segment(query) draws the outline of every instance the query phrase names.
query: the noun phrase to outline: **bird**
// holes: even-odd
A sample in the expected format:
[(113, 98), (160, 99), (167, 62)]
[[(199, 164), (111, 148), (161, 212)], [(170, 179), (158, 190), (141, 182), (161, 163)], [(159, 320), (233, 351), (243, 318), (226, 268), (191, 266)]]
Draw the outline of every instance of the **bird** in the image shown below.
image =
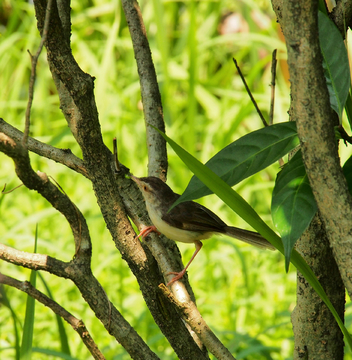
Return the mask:
[(216, 234), (226, 235), (230, 237), (235, 238), (260, 248), (275, 250), (275, 247), (258, 233), (251, 231), (229, 226), (214, 213), (207, 208), (193, 201), (187, 201), (180, 203), (169, 211), (170, 208), (181, 195), (175, 193), (164, 181), (157, 177), (137, 177), (131, 174), (131, 179), (135, 182), (142, 193), (150, 219), (153, 225), (145, 227), (137, 237), (144, 238), (153, 231), (164, 235), (168, 238), (176, 242), (191, 243), (195, 243), (195, 251), (187, 264), (181, 272), (171, 272), (167, 275), (173, 274), (175, 275), (167, 285), (168, 286), (181, 279), (196, 256), (203, 246), (201, 240), (207, 239)]

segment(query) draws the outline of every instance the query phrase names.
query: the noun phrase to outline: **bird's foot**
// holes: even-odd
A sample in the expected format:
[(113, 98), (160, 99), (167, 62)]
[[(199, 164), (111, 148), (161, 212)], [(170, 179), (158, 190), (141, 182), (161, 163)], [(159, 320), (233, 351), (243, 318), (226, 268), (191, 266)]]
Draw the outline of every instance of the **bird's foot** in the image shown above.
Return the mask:
[(148, 226), (143, 228), (139, 234), (135, 237), (138, 238), (142, 236), (144, 238), (150, 234), (151, 232), (155, 232), (159, 234), (157, 235), (160, 235), (160, 232), (156, 230), (158, 229), (153, 225), (154, 226)]
[(186, 269), (184, 269), (180, 272), (170, 272), (166, 275), (169, 275), (174, 274), (176, 276), (174, 277), (168, 282), (166, 286), (168, 286), (175, 282), (176, 281), (180, 280), (184, 275), (186, 271)]

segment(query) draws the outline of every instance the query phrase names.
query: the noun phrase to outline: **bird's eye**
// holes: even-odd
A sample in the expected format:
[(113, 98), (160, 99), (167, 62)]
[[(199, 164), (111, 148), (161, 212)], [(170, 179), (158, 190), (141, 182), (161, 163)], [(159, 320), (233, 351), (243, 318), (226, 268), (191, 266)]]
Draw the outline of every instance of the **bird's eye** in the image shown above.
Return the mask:
[(148, 191), (148, 189), (146, 185), (144, 185), (143, 188), (144, 191)]

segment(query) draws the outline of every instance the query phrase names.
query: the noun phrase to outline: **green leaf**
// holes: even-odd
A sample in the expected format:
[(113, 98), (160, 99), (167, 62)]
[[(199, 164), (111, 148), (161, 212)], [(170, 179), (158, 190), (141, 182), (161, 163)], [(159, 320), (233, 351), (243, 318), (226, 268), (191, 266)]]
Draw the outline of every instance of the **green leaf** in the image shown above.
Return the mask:
[(0, 285), (0, 306), (3, 305), (7, 307), (10, 310), (11, 316), (13, 323), (13, 333), (15, 337), (15, 348), (14, 346), (15, 352), (15, 360), (19, 360), (20, 358), (20, 340), (19, 333), (17, 327), (17, 323), (19, 323), (19, 320), (16, 314), (11, 305), (11, 302), (9, 298), (8, 298), (3, 285)]
[[(31, 360), (32, 351), (33, 331), (34, 325), (35, 303), (35, 299), (28, 295), (27, 296), (25, 319), (23, 329), (23, 334), (20, 352), (20, 360)], [(33, 287), (37, 286), (36, 285), (36, 271), (32, 269), (30, 277), (30, 282)], [(37, 249), (38, 225), (36, 227), (34, 253), (36, 253)]]
[(351, 131), (352, 129), (352, 100), (350, 92), (349, 91), (345, 105), (345, 109), (347, 117), (350, 127)]
[(342, 113), (344, 108), (349, 91), (350, 85), (350, 75), (348, 57), (344, 42), (342, 36), (336, 26), (326, 15), (319, 11), (318, 16), (319, 38), (321, 51), (323, 58), (323, 66), (330, 97), (330, 101), (331, 107), (335, 110), (339, 117), (341, 122)]
[[(235, 212), (271, 243), (283, 254), (284, 250), (280, 237), (269, 227), (265, 223), (248, 203), (219, 177), (207, 167), (182, 148), (162, 132), (157, 130), (171, 146), (176, 153), (192, 172), (202, 181), (221, 199)], [(297, 251), (293, 249), (291, 257), (291, 263), (302, 273), (305, 278), (314, 289), (327, 306), (335, 318), (351, 349), (352, 349), (352, 339), (343, 322), (327, 296), (323, 288), (315, 275), (309, 266)]]
[(285, 263), (286, 271), (288, 271), (292, 250), (296, 242), (309, 225), (317, 210), (317, 206), (307, 177), (301, 155), (301, 151), (298, 151), (278, 175), (273, 192), (271, 209), (273, 222), (280, 234), (284, 245)]
[[(65, 354), (70, 355), (70, 351), (67, 334), (65, 330), (64, 324), (62, 319), (60, 315), (55, 314), (58, 327), (59, 339), (60, 339), (61, 347), (61, 352)], [(46, 290), (47, 294), (49, 298), (55, 301), (50, 289), (44, 278), (39, 271), (38, 275), (44, 286)]]
[(352, 155), (345, 163), (343, 166), (343, 171), (344, 175), (346, 178), (348, 187), (351, 194), (352, 194)]
[(326, 0), (319, 0), (319, 4), (318, 7), (319, 11), (320, 11), (327, 15), (328, 14), (327, 7), (325, 1)]
[(79, 359), (70, 355), (66, 353), (57, 351), (52, 349), (34, 347), (33, 349), (33, 353), (37, 353), (46, 355), (45, 359), (46, 358), (61, 359), (68, 360), (79, 360)]
[[(228, 185), (233, 186), (241, 181), (265, 168), (278, 160), (298, 145), (299, 141), (297, 135), (295, 122), (284, 122), (252, 132), (235, 141), (220, 151), (206, 163), (206, 166), (225, 181)], [(193, 176), (185, 191), (177, 203), (189, 200), (193, 200), (208, 195), (213, 192), (206, 186), (195, 176)]]

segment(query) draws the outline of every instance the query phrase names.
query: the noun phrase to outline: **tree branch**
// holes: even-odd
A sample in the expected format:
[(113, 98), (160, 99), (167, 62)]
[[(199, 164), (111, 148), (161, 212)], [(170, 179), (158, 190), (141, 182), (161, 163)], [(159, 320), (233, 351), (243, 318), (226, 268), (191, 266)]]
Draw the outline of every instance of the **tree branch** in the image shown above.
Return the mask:
[[(49, 159), (62, 164), (75, 171), (83, 175), (88, 178), (88, 174), (85, 168), (83, 161), (77, 157), (72, 153), (70, 149), (60, 149), (44, 143), (31, 137), (28, 137), (27, 146), (28, 150)], [(23, 137), (23, 133), (0, 118), (0, 131), (17, 142), (21, 141)]]
[(0, 243), (0, 259), (16, 265), (35, 270), (43, 270), (50, 273), (63, 278), (70, 278), (70, 263), (66, 263), (56, 259), (47, 255), (40, 254), (36, 253), (29, 253), (12, 248)]
[(150, 125), (154, 126), (165, 133), (165, 126), (163, 116), (161, 99), (154, 66), (152, 59), (148, 40), (139, 6), (137, 0), (122, 0), (122, 5), (127, 21), (132, 40), (140, 80), (143, 108), (146, 126), (148, 155), (148, 176), (154, 176), (159, 177), (165, 181), (167, 170), (167, 160), (166, 143), (162, 136), (154, 129)]
[(81, 337), (82, 341), (95, 359), (100, 360), (104, 360), (105, 358), (95, 343), (90, 334), (83, 321), (78, 319), (61, 306), (56, 302), (35, 288), (27, 281), (20, 281), (18, 280), (0, 273), (0, 283), (13, 287), (28, 294), (30, 296), (36, 300), (49, 308), (56, 314), (63, 318), (78, 334)]
[(31, 73), (29, 85), (29, 90), (28, 101), (26, 110), (25, 123), (25, 128), (23, 136), (22, 144), (25, 148), (26, 146), (29, 134), (30, 122), (30, 114), (33, 100), (34, 92), (34, 87), (36, 76), (36, 70), (37, 62), (47, 37), (51, 8), (52, 4), (52, 0), (48, 0), (46, 11), (45, 15), (44, 26), (41, 39), (40, 44), (36, 53), (33, 57), (29, 51), (28, 51), (31, 58)]
[(31, 166), (27, 150), (22, 146), (21, 142), (17, 142), (0, 131), (0, 150), (13, 159), (17, 175), (26, 187), (32, 190), (36, 190), (40, 194), (56, 209), (64, 215), (70, 226), (75, 240), (76, 254), (80, 257), (83, 262), (90, 262), (91, 250), (91, 244), (89, 232), (85, 219), (78, 209), (65, 194), (62, 193), (55, 185), (51, 183), (46, 174), (39, 171), (35, 173)]
[[(82, 151), (84, 161), (88, 175), (92, 182), (96, 197), (105, 221), (116, 245), (137, 279), (146, 302), (157, 324), (168, 339), (181, 359), (207, 358), (196, 345), (173, 307), (165, 300), (157, 286), (164, 280), (150, 251), (139, 242), (127, 217), (119, 193), (121, 189), (116, 186), (113, 156), (103, 143), (93, 91), (93, 82), (90, 76), (82, 72), (75, 61), (68, 45), (62, 38), (62, 26), (55, 5), (52, 12), (47, 42), (48, 58), (53, 77), (61, 81), (56, 81), (59, 93), (63, 93), (65, 97), (65, 102), (61, 104), (65, 117), (69, 118), (70, 111), (73, 110), (74, 116), (69, 125)], [(36, 0), (35, 6), (39, 30), (42, 32), (45, 4), (45, 0)], [(185, 341), (181, 343), (175, 334), (175, 329), (184, 329), (182, 333), (185, 337)], [(160, 308), (165, 308), (167, 315), (167, 321), (164, 312), (160, 312)], [(69, 108), (74, 102), (75, 108)], [(121, 177), (125, 173), (121, 172)]]
[(98, 318), (111, 335), (115, 337), (120, 344), (126, 349), (133, 359), (142, 359), (154, 360), (159, 359), (149, 348), (133, 328), (123, 317), (109, 300), (104, 290), (100, 284), (90, 271), (90, 267), (83, 266), (77, 257), (68, 264), (46, 255), (28, 253), (11, 248), (0, 243), (0, 259), (4, 260), (10, 263), (35, 270), (43, 270), (58, 276), (72, 280), (80, 291), (83, 297)]
[(183, 299), (180, 301), (174, 297), (164, 284), (162, 284), (158, 287), (160, 287), (164, 294), (168, 299), (171, 303), (175, 304), (185, 321), (189, 324), (192, 329), (199, 337), (204, 344), (208, 349), (217, 359), (226, 360), (236, 360), (229, 351), (220, 341), (211, 330), (206, 323), (200, 314), (198, 310), (193, 302), (187, 299)]

